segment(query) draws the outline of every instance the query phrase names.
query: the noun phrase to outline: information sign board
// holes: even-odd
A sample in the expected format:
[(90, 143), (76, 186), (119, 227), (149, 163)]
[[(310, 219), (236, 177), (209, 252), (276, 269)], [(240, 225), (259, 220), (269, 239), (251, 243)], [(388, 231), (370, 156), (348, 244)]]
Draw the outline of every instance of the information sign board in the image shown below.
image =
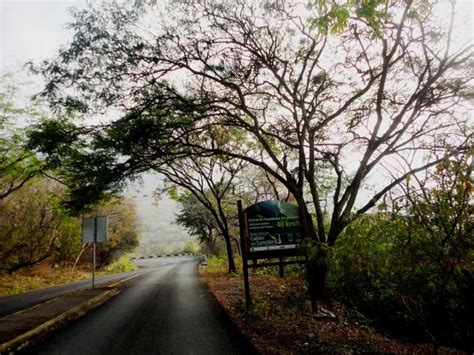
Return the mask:
[(247, 247), (249, 252), (268, 251), (273, 250), (292, 249), (296, 248), (301, 241), (301, 227), (297, 207), (285, 201), (272, 201), (270, 200), (257, 203), (247, 208), (244, 212), (246, 216), (248, 232), (248, 243)]
[(93, 252), (92, 261), (93, 265), (92, 270), (92, 288), (95, 288), (95, 280), (96, 258), (96, 244), (99, 242), (106, 242), (108, 234), (108, 220), (107, 216), (98, 216), (94, 217), (86, 217), (82, 218), (82, 243), (91, 243), (93, 246)]
[[(242, 249), (242, 262), (244, 283), (245, 299), (246, 308), (249, 309), (251, 302), (250, 288), (248, 268), (256, 268), (274, 266), (278, 266), (280, 277), (284, 277), (284, 266), (291, 264), (303, 264), (307, 262), (306, 252), (300, 246), (302, 238), (301, 224), (297, 207), (285, 201), (274, 201), (270, 200), (257, 203), (244, 210), (242, 204), (242, 200), (237, 202), (239, 220), (240, 238)], [(258, 259), (265, 259), (266, 261), (262, 263), (258, 263)], [(278, 262), (273, 262), (268, 259), (274, 259), (279, 258)], [(292, 257), (292, 260), (283, 260), (287, 257)], [(306, 257), (304, 259), (298, 258), (303, 256)], [(249, 266), (249, 260), (253, 261)]]

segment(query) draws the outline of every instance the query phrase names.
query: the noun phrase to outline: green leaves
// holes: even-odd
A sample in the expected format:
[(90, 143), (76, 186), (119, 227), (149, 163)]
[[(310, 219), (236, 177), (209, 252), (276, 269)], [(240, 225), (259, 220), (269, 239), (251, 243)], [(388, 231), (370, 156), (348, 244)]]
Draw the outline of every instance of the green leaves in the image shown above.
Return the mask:
[(376, 34), (381, 34), (377, 31), (381, 29), (383, 21), (388, 20), (387, 4), (388, 0), (348, 0), (344, 2), (334, 2), (330, 3), (325, 0), (314, 0), (310, 2), (310, 8), (314, 8), (315, 12), (314, 16), (310, 20), (310, 25), (314, 28), (318, 30), (321, 35), (332, 33), (340, 33), (347, 29), (350, 17), (362, 20), (372, 27)]
[[(472, 155), (467, 154), (453, 159), (447, 159), (436, 167), (419, 186), (414, 185), (419, 178), (404, 183), (411, 185), (402, 203), (395, 203), (392, 212), (383, 207), (379, 212), (360, 217), (346, 228), (331, 252), (329, 282), (334, 291), (375, 319), (389, 327), (405, 327), (421, 333), (426, 331), (436, 337), (438, 341), (457, 341), (460, 346), (468, 347), (472, 324), (464, 310), (469, 309), (474, 260), (473, 208), (471, 201), (472, 187), (470, 161)], [(449, 324), (442, 320), (450, 319)]]

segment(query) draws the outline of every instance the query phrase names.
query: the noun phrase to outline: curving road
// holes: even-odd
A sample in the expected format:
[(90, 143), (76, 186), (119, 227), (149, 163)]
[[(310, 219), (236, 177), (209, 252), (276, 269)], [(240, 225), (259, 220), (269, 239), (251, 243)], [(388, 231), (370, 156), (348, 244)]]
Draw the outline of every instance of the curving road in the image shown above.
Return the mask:
[(205, 285), (200, 282), (197, 276), (197, 266), (200, 260), (195, 257), (174, 258), (153, 259), (140, 261), (141, 266), (150, 268), (148, 272), (120, 285), (122, 293), (104, 305), (53, 335), (28, 351), (33, 354), (246, 354), (254, 352), (241, 336), (215, 301)]
[[(80, 289), (91, 288), (91, 279), (87, 280), (81, 280), (70, 283), (43, 289), (33, 291), (11, 296), (0, 297), (0, 317), (34, 305), (73, 291)], [(138, 271), (120, 273), (96, 277), (96, 285), (99, 286), (115, 281), (143, 272), (145, 270), (136, 270)], [(145, 260), (138, 263), (141, 268), (152, 268), (158, 266), (147, 262)]]

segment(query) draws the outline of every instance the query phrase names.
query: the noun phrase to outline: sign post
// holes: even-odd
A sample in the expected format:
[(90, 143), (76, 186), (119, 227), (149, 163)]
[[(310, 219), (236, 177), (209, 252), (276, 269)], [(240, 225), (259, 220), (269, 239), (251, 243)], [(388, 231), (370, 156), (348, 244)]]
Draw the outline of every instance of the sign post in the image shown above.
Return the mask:
[(82, 218), (82, 243), (93, 243), (93, 258), (92, 262), (93, 266), (92, 271), (92, 288), (95, 289), (95, 281), (96, 259), (96, 242), (106, 242), (108, 234), (108, 221), (107, 216), (98, 216), (94, 217), (88, 217)]
[(95, 289), (95, 279), (96, 261), (96, 233), (94, 234), (93, 251), (93, 264), (92, 281), (92, 288)]
[[(304, 250), (299, 247), (302, 237), (300, 220), (297, 207), (285, 201), (263, 201), (250, 206), (244, 210), (240, 199), (237, 203), (238, 207), (239, 223), (242, 253), (245, 299), (247, 311), (251, 304), (249, 277), (248, 268), (255, 268), (271, 266), (278, 266), (280, 278), (284, 276), (284, 265), (293, 264), (302, 264), (306, 262), (306, 259), (301, 259), (285, 261), (285, 257), (305, 256)], [(271, 259), (276, 257), (278, 262), (271, 262), (257, 263), (258, 259)], [(253, 264), (249, 265), (248, 260), (254, 260)]]

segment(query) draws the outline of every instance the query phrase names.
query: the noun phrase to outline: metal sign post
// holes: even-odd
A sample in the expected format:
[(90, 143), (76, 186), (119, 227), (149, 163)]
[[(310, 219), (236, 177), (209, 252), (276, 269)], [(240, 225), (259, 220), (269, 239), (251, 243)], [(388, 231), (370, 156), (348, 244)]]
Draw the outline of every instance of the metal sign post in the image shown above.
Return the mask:
[(96, 250), (97, 232), (97, 218), (94, 218), (94, 232), (93, 251), (93, 269), (92, 284), (92, 288), (95, 289), (95, 279), (96, 261)]
[(108, 223), (107, 216), (98, 216), (94, 217), (88, 217), (82, 219), (82, 243), (92, 243), (93, 247), (93, 258), (92, 262), (93, 266), (92, 271), (92, 288), (95, 289), (95, 282), (96, 260), (96, 244), (99, 242), (106, 242), (108, 234)]

